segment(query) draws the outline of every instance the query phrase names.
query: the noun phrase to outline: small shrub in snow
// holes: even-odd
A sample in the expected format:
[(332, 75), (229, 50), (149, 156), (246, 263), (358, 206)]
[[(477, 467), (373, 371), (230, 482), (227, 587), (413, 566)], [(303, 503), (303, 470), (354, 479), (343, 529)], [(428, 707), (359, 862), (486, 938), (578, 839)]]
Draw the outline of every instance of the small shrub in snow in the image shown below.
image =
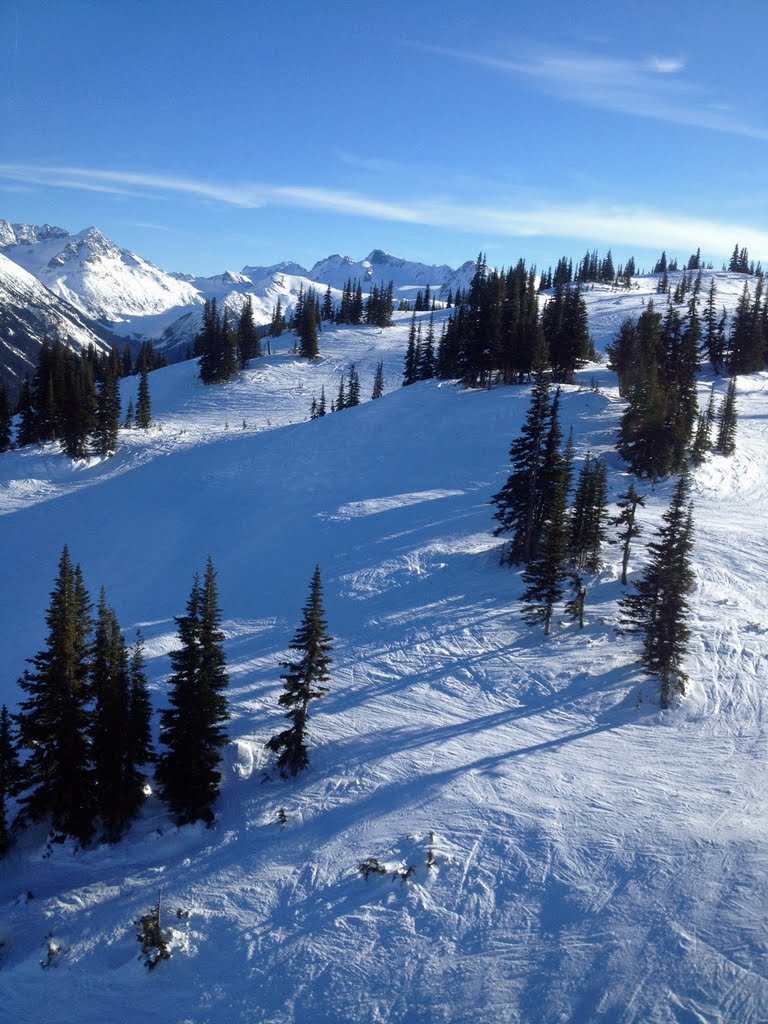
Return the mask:
[[(163, 930), (161, 926), (161, 912), (160, 897), (153, 907), (134, 922), (138, 927), (137, 938), (141, 945), (141, 958), (149, 971), (153, 970), (161, 961), (170, 959), (169, 936)], [(181, 916), (182, 911), (178, 911), (176, 916)]]
[(387, 869), (375, 858), (371, 857), (362, 862), (358, 866), (358, 871), (367, 880), (371, 874), (383, 876), (387, 874)]

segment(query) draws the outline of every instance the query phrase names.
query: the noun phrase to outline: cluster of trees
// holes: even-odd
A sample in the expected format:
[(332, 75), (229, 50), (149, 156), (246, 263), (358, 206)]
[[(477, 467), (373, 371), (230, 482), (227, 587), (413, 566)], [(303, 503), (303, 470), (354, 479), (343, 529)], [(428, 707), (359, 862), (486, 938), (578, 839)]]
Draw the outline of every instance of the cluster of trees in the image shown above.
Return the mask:
[(728, 264), (727, 271), (731, 272), (755, 275), (762, 277), (763, 275), (761, 264), (750, 261), (747, 248), (741, 247), (736, 243)]
[(408, 386), (416, 382), (435, 378), (437, 369), (437, 361), (435, 349), (435, 331), (433, 314), (430, 313), (426, 337), (422, 336), (422, 324), (416, 322), (416, 311), (414, 310), (411, 320), (407, 348), (405, 358), (402, 385)]
[[(572, 444), (568, 443), (563, 451), (558, 417), (559, 393), (551, 397), (546, 379), (539, 374), (533, 388), (529, 410), (520, 437), (513, 441), (510, 450), (512, 470), (503, 488), (492, 498), (498, 523), (494, 534), (510, 537), (502, 549), (502, 562), (524, 566), (523, 619), (532, 624), (543, 624), (545, 635), (550, 632), (555, 607), (572, 587), (565, 611), (583, 623), (586, 590), (580, 572), (596, 572), (600, 567), (600, 548), (607, 535), (607, 493), (605, 465), (587, 454), (577, 481), (569, 510), (572, 470)], [(661, 708), (666, 708), (685, 691), (686, 678), (682, 666), (688, 643), (688, 597), (694, 581), (690, 558), (693, 542), (693, 508), (689, 498), (689, 477), (684, 466), (658, 534), (648, 546), (650, 558), (646, 571), (620, 603), (623, 628), (642, 634), (641, 663), (649, 674), (659, 679)], [(626, 584), (631, 545), (641, 532), (636, 512), (646, 504), (632, 482), (618, 500), (618, 514), (611, 522), (619, 528), (618, 539), (622, 548), (622, 584)]]
[[(716, 287), (712, 279), (703, 314), (699, 315), (700, 275), (690, 282), (690, 295), (684, 316), (670, 303), (663, 317), (650, 301), (637, 320), (625, 319), (614, 342), (607, 347), (610, 368), (617, 373), (620, 395), (629, 401), (621, 422), (618, 450), (635, 474), (655, 479), (682, 471), (690, 455), (700, 460), (709, 448), (711, 427), (715, 418), (714, 407), (699, 413), (696, 395), (696, 376), (702, 352), (706, 353), (715, 371), (734, 374), (758, 371), (768, 366), (768, 303), (764, 302), (760, 278), (752, 296), (746, 286), (731, 322), (730, 334), (726, 334), (726, 314), (719, 315), (716, 306)], [(718, 419), (725, 417), (731, 435), (735, 427), (735, 390), (728, 408), (721, 408)], [(733, 443), (718, 436), (716, 451), (729, 451)]]
[[(34, 377), (25, 381), (16, 410), (20, 417), (16, 441), (18, 446), (59, 440), (65, 453), (72, 458), (83, 458), (91, 454), (110, 455), (116, 452), (121, 411), (119, 380), (131, 366), (130, 357), (127, 363), (114, 348), (107, 355), (99, 355), (92, 347), (80, 354), (56, 341), (44, 339)], [(147, 428), (151, 420), (148, 374), (154, 363), (154, 353), (150, 346), (139, 353), (137, 362), (140, 378), (136, 410), (129, 408), (124, 425)], [(13, 446), (10, 404), (4, 389), (0, 389), (0, 451), (6, 451)]]
[(51, 842), (72, 838), (84, 846), (95, 837), (116, 843), (136, 817), (147, 794), (150, 765), (154, 764), (159, 792), (179, 823), (212, 819), (211, 807), (218, 794), (220, 750), (226, 740), (223, 728), (228, 716), (224, 691), (227, 684), (214, 569), (209, 558), (202, 583), (196, 575), (185, 615), (176, 619), (180, 648), (171, 654), (173, 669), (169, 694), (170, 707), (161, 713), (160, 740), (165, 749), (155, 755), (151, 739), (151, 709), (144, 668), (142, 635), (128, 651), (115, 613), (101, 588), (95, 616), (79, 565), (73, 565), (66, 546), (59, 560), (58, 573), (46, 615), (47, 632), (45, 646), (34, 657), (18, 683), (24, 694), (14, 725), (4, 709), (0, 732), (0, 845), (9, 843), (6, 807), (9, 796), (17, 802), (16, 828), (44, 820), (51, 825)]
[(393, 281), (389, 282), (387, 286), (374, 285), (368, 296), (364, 301), (361, 282), (348, 279), (344, 287), (338, 308), (334, 309), (331, 298), (330, 286), (327, 291), (323, 308), (328, 307), (328, 316), (324, 315), (323, 319), (333, 320), (338, 324), (346, 324), (359, 325), (364, 323), (382, 327), (391, 326), (394, 307), (393, 292)]
[(535, 268), (527, 270), (523, 259), (508, 271), (489, 270), (484, 255), (479, 254), (472, 281), (464, 296), (457, 292), (455, 311), (445, 324), (435, 354), (432, 323), (428, 337), (421, 343), (413, 323), (405, 360), (403, 383), (408, 384), (434, 376), (444, 379), (459, 379), (467, 386), (489, 386), (495, 378), (503, 383), (521, 383), (534, 372), (549, 366), (558, 380), (569, 381), (577, 367), (593, 355), (585, 304), (578, 288), (559, 282), (541, 317), (535, 283)]
[[(199, 821), (211, 824), (221, 779), (220, 765), (229, 714), (226, 692), (228, 684), (215, 570), (209, 557), (202, 578), (196, 573), (184, 615), (176, 617), (179, 647), (170, 653), (172, 669), (167, 706), (160, 714), (160, 753), (154, 751), (151, 736), (151, 711), (141, 634), (129, 652), (115, 613), (101, 588), (95, 616), (79, 564), (75, 565), (64, 547), (46, 615), (47, 640), (19, 681), (24, 695), (17, 715), (12, 717), (4, 705), (0, 711), (0, 857), (9, 849), (12, 832), (8, 813), (11, 799), (16, 804), (15, 830), (43, 820), (50, 825), (50, 842), (61, 842), (70, 837), (85, 846), (95, 838), (116, 843), (133, 823), (149, 791), (151, 765), (157, 790), (179, 825)], [(282, 664), (284, 691), (279, 700), (291, 725), (269, 740), (281, 775), (294, 775), (308, 764), (306, 733), (308, 703), (328, 691), (331, 643), (324, 616), (320, 570), (316, 566), (299, 628), (289, 646), (298, 656)]]
[(220, 383), (230, 379), (246, 366), (249, 360), (261, 356), (261, 347), (253, 316), (252, 298), (249, 294), (244, 302), (236, 326), (230, 322), (228, 310), (225, 308), (222, 316), (219, 312), (216, 299), (206, 300), (204, 307), (202, 327), (195, 340), (193, 354), (200, 357), (199, 377), (206, 384)]
[[(336, 399), (331, 401), (329, 410), (324, 387), (321, 388), (320, 398), (313, 397), (310, 410), (310, 420), (323, 417), (329, 412), (336, 412), (359, 405), (361, 401), (360, 382), (358, 372), (354, 363), (352, 363), (346, 376), (341, 375)], [(382, 397), (384, 392), (384, 376), (383, 361), (379, 361), (375, 370), (371, 395), (371, 400), (376, 400)]]
[[(533, 386), (530, 406), (520, 435), (510, 446), (511, 471), (505, 484), (492, 499), (498, 524), (493, 533), (510, 537), (502, 549), (502, 563), (524, 565), (524, 577), (527, 587), (524, 596), (524, 616), (528, 622), (543, 624), (546, 635), (550, 632), (554, 607), (566, 593), (566, 582), (570, 579), (578, 595), (582, 588), (578, 570), (596, 571), (600, 565), (600, 546), (604, 538), (607, 513), (606, 471), (604, 463), (588, 455), (579, 474), (572, 504), (569, 508), (573, 469), (572, 442), (563, 449), (559, 415), (559, 390), (552, 397), (546, 375), (539, 373)], [(578, 613), (583, 613), (583, 599)]]

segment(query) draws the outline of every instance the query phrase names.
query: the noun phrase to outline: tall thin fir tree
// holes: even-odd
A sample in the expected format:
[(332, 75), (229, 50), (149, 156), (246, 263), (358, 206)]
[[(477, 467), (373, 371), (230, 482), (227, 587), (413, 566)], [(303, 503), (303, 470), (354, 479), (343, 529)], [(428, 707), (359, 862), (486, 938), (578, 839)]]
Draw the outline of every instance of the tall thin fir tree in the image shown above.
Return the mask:
[(706, 409), (698, 413), (696, 429), (690, 453), (691, 461), (695, 466), (701, 465), (711, 447), (712, 441), (711, 435), (715, 417), (715, 392), (713, 387), (710, 392)]
[(548, 500), (546, 514), (536, 557), (527, 564), (522, 576), (527, 586), (522, 598), (523, 604), (523, 619), (531, 625), (543, 624), (545, 635), (549, 635), (555, 606), (562, 598), (565, 592), (565, 583), (569, 576), (567, 568), (568, 538), (568, 525), (566, 511), (568, 481), (563, 459), (559, 456), (557, 468), (553, 472), (552, 490)]
[(66, 545), (60, 558), (57, 576), (46, 616), (48, 630), (45, 647), (30, 661), (32, 668), (25, 671), (19, 683), (26, 696), (21, 702), (17, 720), (21, 745), (29, 753), (22, 767), (20, 806), (20, 820), (49, 820), (56, 838), (73, 837), (83, 845), (93, 836), (95, 811), (94, 775), (91, 766), (90, 713), (91, 606), (79, 566), (73, 566)]
[(4, 704), (0, 710), (0, 857), (4, 856), (11, 843), (11, 831), (9, 823), (8, 809), (9, 801), (17, 794), (20, 777), (20, 772), (15, 731), (7, 708)]
[(500, 523), (494, 530), (495, 536), (511, 534), (511, 541), (502, 551), (502, 561), (510, 564), (530, 562), (537, 554), (543, 519), (543, 508), (546, 498), (544, 484), (549, 481), (545, 461), (545, 456), (552, 429), (552, 407), (548, 384), (543, 374), (539, 374), (532, 388), (529, 408), (519, 437), (512, 441), (509, 452), (512, 470), (504, 486), (490, 500), (497, 507), (493, 517)]
[(622, 548), (622, 563), (621, 584), (626, 586), (628, 568), (632, 541), (642, 533), (641, 528), (637, 521), (637, 507), (645, 508), (645, 496), (637, 494), (634, 483), (630, 483), (627, 491), (619, 495), (618, 500), (619, 513), (611, 520), (611, 524), (620, 527), (617, 536)]
[(142, 680), (136, 677), (136, 664), (129, 664), (128, 652), (114, 610), (107, 605), (105, 593), (102, 587), (98, 604), (91, 670), (91, 679), (95, 702), (92, 714), (92, 753), (96, 789), (97, 811), (106, 841), (116, 842), (133, 821), (144, 799), (145, 776), (142, 769), (152, 755), (148, 737), (148, 695), (140, 693)]
[(169, 694), (170, 707), (161, 712), (161, 743), (167, 748), (158, 759), (156, 775), (162, 797), (168, 805), (179, 825), (201, 820), (210, 825), (214, 821), (213, 806), (219, 793), (221, 748), (228, 742), (224, 725), (229, 718), (226, 695), (228, 681), (223, 647), (224, 635), (220, 628), (221, 614), (219, 610), (215, 570), (209, 557), (202, 585), (196, 573), (184, 616), (176, 618), (180, 648), (170, 653), (173, 670)]
[(384, 377), (383, 360), (377, 364), (375, 372), (371, 396), (371, 400), (377, 400), (384, 396)]
[(290, 727), (272, 737), (266, 746), (277, 754), (277, 767), (283, 777), (294, 776), (308, 765), (306, 734), (308, 707), (311, 700), (321, 698), (328, 690), (326, 684), (330, 678), (332, 638), (328, 635), (322, 600), (322, 587), (320, 569), (317, 565), (312, 578), (309, 595), (302, 612), (302, 622), (289, 646), (299, 654), (298, 658), (281, 663), (285, 671), (281, 676), (284, 681), (284, 690), (278, 701), (281, 707), (286, 708), (286, 716), (291, 723)]
[(6, 387), (4, 383), (0, 381), (0, 453), (6, 452), (12, 448), (12, 410)]
[(135, 412), (135, 424), (139, 429), (147, 430), (151, 423), (151, 404), (148, 379), (148, 371), (144, 368), (140, 374), (137, 396), (137, 400)]
[(685, 470), (678, 479), (669, 508), (663, 517), (663, 526), (657, 531), (656, 538), (648, 547), (651, 558), (641, 579), (634, 584), (635, 592), (624, 597), (620, 603), (623, 624), (627, 630), (642, 633), (641, 662), (647, 673), (659, 679), (661, 709), (669, 709), (676, 698), (686, 694), (687, 678), (682, 666), (686, 655), (690, 633), (688, 624), (690, 612), (688, 597), (695, 580), (690, 556), (693, 546), (693, 507), (689, 500), (689, 475)]
[(736, 378), (732, 377), (729, 383), (727, 391), (719, 412), (718, 421), (718, 432), (714, 450), (719, 454), (727, 456), (734, 455), (736, 448), (736, 431), (737, 423), (736, 400)]

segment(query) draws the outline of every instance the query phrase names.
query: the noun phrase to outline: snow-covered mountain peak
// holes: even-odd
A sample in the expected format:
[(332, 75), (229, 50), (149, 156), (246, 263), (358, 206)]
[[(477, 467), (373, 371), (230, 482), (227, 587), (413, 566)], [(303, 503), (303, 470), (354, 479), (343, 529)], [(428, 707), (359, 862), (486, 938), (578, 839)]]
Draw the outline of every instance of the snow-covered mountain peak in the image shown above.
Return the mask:
[(0, 248), (5, 248), (9, 246), (24, 244), (33, 244), (40, 241), (45, 241), (53, 239), (64, 239), (69, 237), (69, 233), (64, 229), (50, 224), (36, 225), (13, 223), (0, 219)]

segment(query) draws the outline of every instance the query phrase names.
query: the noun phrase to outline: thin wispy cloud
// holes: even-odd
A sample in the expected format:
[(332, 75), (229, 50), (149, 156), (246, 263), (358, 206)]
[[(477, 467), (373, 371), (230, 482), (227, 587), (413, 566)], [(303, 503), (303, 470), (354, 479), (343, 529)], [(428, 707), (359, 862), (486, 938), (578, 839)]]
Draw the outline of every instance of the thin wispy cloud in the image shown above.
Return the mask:
[(681, 75), (686, 66), (684, 58), (677, 56), (655, 55), (639, 60), (583, 54), (561, 54), (545, 53), (507, 58), (406, 40), (403, 45), (444, 57), (484, 67), (500, 73), (523, 78), (534, 83), (543, 91), (562, 100), (625, 114), (768, 141), (768, 128), (751, 124), (724, 112), (718, 105), (718, 99), (702, 86), (684, 79)]
[(736, 240), (760, 256), (768, 253), (768, 232), (743, 225), (687, 217), (645, 206), (615, 205), (594, 202), (570, 203), (503, 201), (476, 203), (429, 197), (397, 201), (322, 186), (282, 185), (261, 182), (217, 183), (168, 175), (83, 168), (0, 164), (0, 181), (34, 183), (40, 186), (92, 190), (123, 195), (131, 186), (154, 198), (182, 198), (249, 209), (271, 206), (285, 207), (460, 231), (476, 237), (552, 237), (580, 239), (614, 245), (654, 248), (661, 245), (683, 249), (700, 245), (705, 252), (716, 254), (730, 252)]

